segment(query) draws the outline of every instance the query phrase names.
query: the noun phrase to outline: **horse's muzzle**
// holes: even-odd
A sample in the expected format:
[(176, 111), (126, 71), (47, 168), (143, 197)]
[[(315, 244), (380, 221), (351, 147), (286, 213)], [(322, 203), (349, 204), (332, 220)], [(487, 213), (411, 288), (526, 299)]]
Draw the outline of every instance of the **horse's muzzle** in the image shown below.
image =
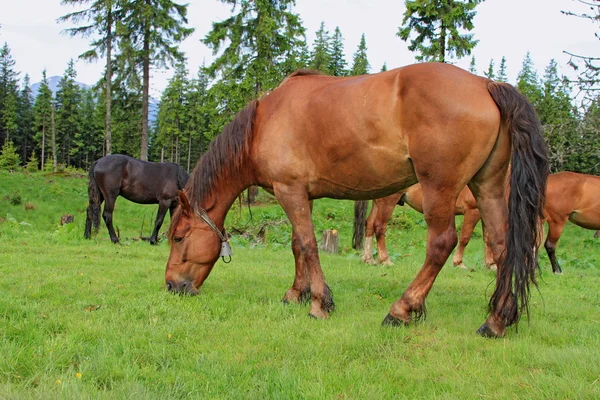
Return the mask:
[(173, 281), (167, 281), (166, 286), (169, 292), (179, 294), (190, 295), (194, 295), (198, 294), (198, 289), (193, 288), (192, 282), (187, 279), (179, 282)]

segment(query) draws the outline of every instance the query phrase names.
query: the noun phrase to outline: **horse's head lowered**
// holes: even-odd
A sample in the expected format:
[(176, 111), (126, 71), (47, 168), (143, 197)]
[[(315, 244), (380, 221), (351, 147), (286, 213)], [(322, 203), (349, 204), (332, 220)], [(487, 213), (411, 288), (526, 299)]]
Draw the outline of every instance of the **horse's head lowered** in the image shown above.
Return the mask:
[(169, 232), (171, 247), (170, 255), (167, 265), (165, 277), (166, 286), (169, 291), (178, 293), (197, 294), (200, 287), (208, 276), (221, 253), (221, 243), (227, 240), (208, 216), (204, 210), (195, 210), (190, 204), (185, 192), (179, 191), (179, 206), (175, 212)]

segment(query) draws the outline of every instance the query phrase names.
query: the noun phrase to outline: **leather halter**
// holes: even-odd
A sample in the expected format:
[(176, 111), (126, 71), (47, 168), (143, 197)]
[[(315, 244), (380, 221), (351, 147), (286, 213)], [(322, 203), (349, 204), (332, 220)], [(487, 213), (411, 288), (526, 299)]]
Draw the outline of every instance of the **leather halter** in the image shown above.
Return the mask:
[[(198, 208), (194, 208), (194, 213), (209, 226), (209, 228), (217, 234), (221, 241), (221, 248), (220, 255), (225, 263), (231, 262), (232, 251), (227, 238), (226, 233), (224, 234), (220, 231), (212, 219), (208, 215), (207, 211), (200, 207)], [(225, 257), (229, 257), (230, 258), (226, 261)]]

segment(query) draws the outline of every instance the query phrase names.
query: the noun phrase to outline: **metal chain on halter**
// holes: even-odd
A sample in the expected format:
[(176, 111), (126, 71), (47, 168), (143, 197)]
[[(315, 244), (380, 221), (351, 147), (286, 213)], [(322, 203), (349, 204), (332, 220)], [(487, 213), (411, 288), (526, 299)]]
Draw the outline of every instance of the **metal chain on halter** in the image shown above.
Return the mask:
[[(225, 235), (220, 231), (216, 225), (208, 215), (207, 211), (200, 207), (199, 209), (194, 208), (194, 213), (208, 225), (218, 236), (221, 240), (221, 248), (220, 257), (222, 257), (223, 262), (227, 263), (231, 262), (232, 251), (230, 246), (225, 231)], [(225, 257), (229, 257), (230, 258), (226, 261)]]

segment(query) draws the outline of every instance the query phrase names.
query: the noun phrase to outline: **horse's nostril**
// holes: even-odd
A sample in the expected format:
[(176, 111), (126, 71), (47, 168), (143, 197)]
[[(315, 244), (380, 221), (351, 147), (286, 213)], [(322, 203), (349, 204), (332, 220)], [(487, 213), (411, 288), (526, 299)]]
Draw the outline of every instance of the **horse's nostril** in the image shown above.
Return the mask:
[(167, 282), (166, 284), (168, 291), (172, 291), (173, 290), (173, 286), (172, 282), (168, 281), (170, 282)]

